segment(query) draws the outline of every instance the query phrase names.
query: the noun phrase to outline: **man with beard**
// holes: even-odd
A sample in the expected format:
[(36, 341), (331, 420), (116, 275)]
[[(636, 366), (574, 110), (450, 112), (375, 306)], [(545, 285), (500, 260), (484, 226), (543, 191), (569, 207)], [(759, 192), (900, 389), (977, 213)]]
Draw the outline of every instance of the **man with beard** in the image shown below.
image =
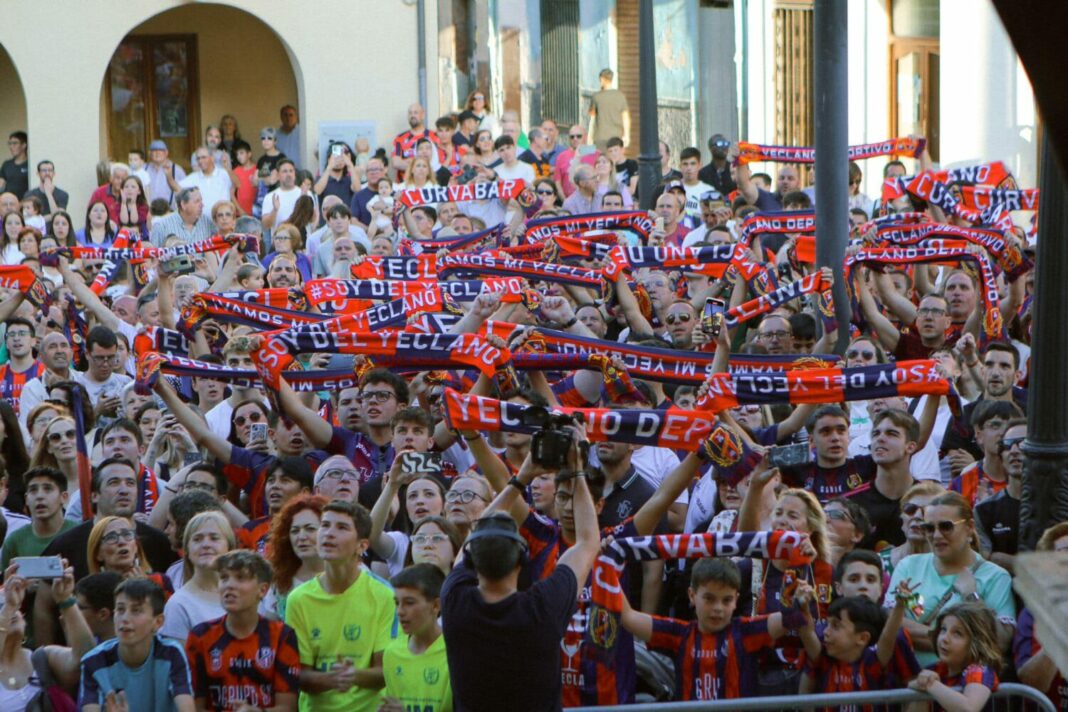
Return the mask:
[[(856, 279), (862, 314), (872, 327), (880, 342), (887, 352), (892, 352), (896, 360), (909, 360), (929, 358), (930, 354), (946, 346), (951, 346), (957, 339), (947, 340), (947, 331), (951, 324), (947, 301), (944, 297), (934, 294), (925, 295), (916, 310), (915, 328), (902, 331), (895, 327), (876, 304), (870, 289), (863, 279)], [(874, 279), (890, 279), (885, 275), (876, 275), (872, 273)]]
[[(966, 359), (970, 356), (973, 360), (964, 364), (978, 379), (982, 386), (982, 394), (979, 399), (963, 406), (960, 417), (955, 417), (945, 426), (940, 453), (948, 459), (953, 475), (957, 475), (974, 461), (984, 457), (983, 448), (978, 444), (972, 417), (981, 402), (988, 401), (1004, 401), (1013, 403), (1026, 414), (1027, 400), (1027, 389), (1014, 387), (1020, 364), (1018, 351), (1012, 344), (1004, 342), (992, 342), (986, 346), (981, 358), (982, 369), (978, 368), (981, 360), (975, 358), (971, 348), (962, 349)], [(961, 345), (974, 347), (971, 336), (962, 337)]]
[(430, 140), (437, 148), (438, 140), (437, 135), (425, 126), (425, 110), (419, 103), (413, 103), (408, 107), (407, 114), (409, 129), (395, 137), (393, 141), (392, 166), (397, 174), (397, 180), (401, 182), (411, 160), (415, 156), (419, 140), (424, 139)]
[(266, 278), (269, 287), (274, 288), (286, 288), (299, 286), (301, 282), (301, 276), (294, 259), (286, 255), (278, 254), (271, 262)]
[(727, 152), (730, 146), (730, 142), (725, 136), (717, 133), (709, 139), (708, 144), (711, 155), (711, 160), (706, 166), (702, 167), (699, 173), (699, 180), (712, 186), (722, 195), (728, 195), (736, 189), (736, 184), (731, 174), (731, 165), (727, 158)]
[(789, 319), (779, 314), (771, 314), (764, 317), (758, 328), (757, 340), (766, 350), (768, 354), (777, 355), (795, 353), (794, 335)]
[[(42, 556), (62, 556), (74, 569), (75, 580), (80, 580), (89, 575), (87, 554), (89, 535), (97, 521), (106, 516), (133, 518), (136, 508), (138, 486), (136, 465), (122, 458), (115, 457), (103, 460), (94, 470), (91, 488), (94, 517), (57, 536), (42, 552)], [(164, 533), (134, 518), (138, 541), (145, 552), (151, 571), (164, 571), (178, 558)], [(38, 645), (47, 645), (58, 641), (57, 619), (50, 594), (45, 602), (39, 594), (38, 605), (34, 609), (34, 624), (35, 640)], [(44, 586), (41, 591), (50, 593), (50, 588)]]
[(982, 555), (987, 559), (1013, 573), (1018, 545), (1018, 535), (1020, 504), (1025, 460), (1022, 445), (1027, 435), (1027, 424), (1024, 418), (1011, 419), (997, 445), (1007, 479), (1005, 488), (975, 505), (974, 511), (976, 528)]

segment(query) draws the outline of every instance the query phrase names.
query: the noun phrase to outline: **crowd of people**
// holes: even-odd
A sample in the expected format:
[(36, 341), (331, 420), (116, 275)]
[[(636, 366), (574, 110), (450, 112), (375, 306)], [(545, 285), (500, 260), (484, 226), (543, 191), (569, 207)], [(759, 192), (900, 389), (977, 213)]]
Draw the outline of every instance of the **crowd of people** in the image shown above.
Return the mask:
[[(840, 360), (829, 298), (835, 271), (812, 264), (812, 173), (804, 160), (753, 173), (737, 140), (714, 134), (706, 150), (660, 144), (662, 179), (641, 213), (637, 163), (628, 157), (630, 117), (608, 71), (587, 122), (563, 128), (548, 118), (524, 131), (515, 112), (494, 113), (483, 90), (429, 125), (423, 106), (408, 108), (408, 127), (385, 148), (334, 141), (313, 166), (301, 166), (293, 106), (250, 147), (231, 115), (209, 129), (184, 170), (162, 139), (109, 164), (87, 205), (72, 206), (57, 181), (81, 168), (39, 159), (31, 191), (26, 133), (13, 131), (0, 176), (3, 347), (0, 351), (0, 571), (0, 708), (151, 710), (519, 710), (909, 687), (927, 694), (934, 709), (983, 710), (1002, 679), (1027, 682), (1068, 710), (1068, 691), (1012, 588), (1020, 513), (1034, 238), (1023, 212), (992, 225), (955, 206), (1022, 191), (1003, 175), (997, 184), (934, 167), (921, 145), (909, 158), (862, 159), (887, 182), (875, 199), (861, 193), (861, 163), (849, 165), (851, 338)], [(1068, 550), (1068, 522), (1047, 529), (1038, 548)], [(936, 181), (952, 198), (916, 189), (912, 175)], [(635, 556), (616, 560), (604, 552), (633, 545)], [(813, 388), (807, 369), (839, 385)]]

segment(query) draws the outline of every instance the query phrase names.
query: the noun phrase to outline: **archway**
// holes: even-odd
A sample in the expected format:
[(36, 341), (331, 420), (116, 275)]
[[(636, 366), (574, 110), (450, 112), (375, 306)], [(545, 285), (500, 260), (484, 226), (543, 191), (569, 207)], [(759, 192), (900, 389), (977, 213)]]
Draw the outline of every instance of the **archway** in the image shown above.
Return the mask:
[(235, 116), (243, 139), (250, 144), (256, 157), (262, 153), (259, 138), (260, 128), (279, 124), (279, 109), (287, 103), (302, 107), (300, 67), (294, 56), (271, 27), (251, 13), (223, 4), (195, 4), (185, 5), (159, 13), (134, 27), (116, 49), (101, 85), (102, 139), (109, 157), (124, 161), (129, 148), (146, 148), (149, 142), (161, 137), (171, 150), (171, 159), (187, 168), (191, 152), (202, 140), (207, 125), (217, 125), (224, 114)]
[[(5, 140), (12, 131), (27, 130), (27, 109), (25, 93), (19, 74), (7, 51), (0, 44), (0, 97), (4, 97), (0, 104), (0, 133)], [(7, 160), (8, 155), (3, 153), (0, 161)]]

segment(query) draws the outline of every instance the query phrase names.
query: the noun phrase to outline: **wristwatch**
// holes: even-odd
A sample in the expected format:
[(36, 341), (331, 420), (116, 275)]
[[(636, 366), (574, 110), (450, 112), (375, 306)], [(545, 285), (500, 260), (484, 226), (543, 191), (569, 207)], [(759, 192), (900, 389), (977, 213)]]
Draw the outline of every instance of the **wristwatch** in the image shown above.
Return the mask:
[(514, 487), (521, 492), (525, 494), (526, 490), (526, 486), (519, 480), (517, 476), (513, 476), (508, 480), (507, 484)]

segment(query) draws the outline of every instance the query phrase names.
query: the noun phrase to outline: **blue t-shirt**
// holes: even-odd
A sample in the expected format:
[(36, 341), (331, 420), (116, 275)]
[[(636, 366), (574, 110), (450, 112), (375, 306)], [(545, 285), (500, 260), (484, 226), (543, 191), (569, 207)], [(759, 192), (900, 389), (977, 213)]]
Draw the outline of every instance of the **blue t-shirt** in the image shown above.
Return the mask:
[(171, 712), (176, 709), (175, 697), (179, 695), (193, 695), (190, 671), (181, 643), (156, 635), (152, 647), (144, 663), (136, 669), (129, 668), (120, 660), (118, 641), (113, 639), (104, 642), (82, 657), (82, 668), (78, 707), (93, 704), (104, 708), (106, 695), (112, 691), (124, 691), (129, 710), (140, 712)]

